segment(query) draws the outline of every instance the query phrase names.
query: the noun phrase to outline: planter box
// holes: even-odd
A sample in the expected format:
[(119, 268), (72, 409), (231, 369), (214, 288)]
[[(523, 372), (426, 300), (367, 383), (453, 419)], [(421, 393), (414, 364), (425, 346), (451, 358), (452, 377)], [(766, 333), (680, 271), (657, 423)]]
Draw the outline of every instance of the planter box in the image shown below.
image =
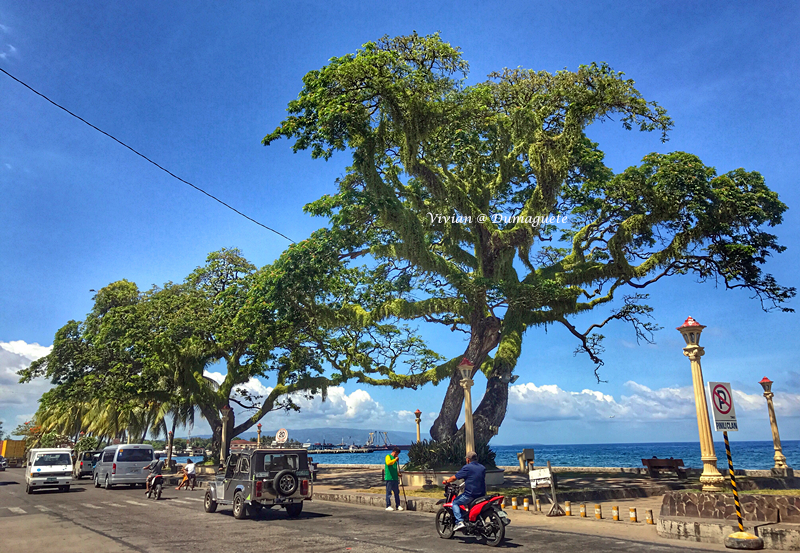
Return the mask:
[[(420, 487), (427, 485), (440, 485), (443, 480), (455, 474), (454, 471), (425, 470), (427, 471), (402, 471), (401, 479), (404, 485)], [(485, 481), (487, 486), (501, 486), (504, 482), (504, 469), (487, 469)]]

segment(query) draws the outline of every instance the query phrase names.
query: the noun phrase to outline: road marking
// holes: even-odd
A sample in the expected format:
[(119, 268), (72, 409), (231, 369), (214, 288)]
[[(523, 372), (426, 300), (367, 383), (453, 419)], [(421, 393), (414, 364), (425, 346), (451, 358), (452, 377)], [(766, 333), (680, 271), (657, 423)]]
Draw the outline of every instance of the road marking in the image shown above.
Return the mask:
[(147, 506), (147, 504), (130, 500), (126, 500), (126, 504), (127, 503), (140, 506)]
[(203, 502), (204, 500), (200, 498), (188, 497), (187, 498), (183, 498), (190, 501), (194, 501)]
[(40, 505), (35, 505), (35, 508), (42, 512), (50, 512), (51, 510), (44, 506)]
[(106, 505), (114, 507), (123, 507), (123, 505), (118, 504), (110, 502), (103, 502), (104, 505)]
[(186, 505), (190, 505), (191, 504), (185, 501), (179, 500), (172, 499), (174, 500), (170, 500), (170, 503), (173, 503)]
[(8, 509), (12, 512), (19, 514), (26, 514), (26, 511), (18, 507), (8, 507)]
[(83, 504), (84, 506), (89, 508), (92, 509), (101, 509), (103, 508), (96, 505), (90, 504)]

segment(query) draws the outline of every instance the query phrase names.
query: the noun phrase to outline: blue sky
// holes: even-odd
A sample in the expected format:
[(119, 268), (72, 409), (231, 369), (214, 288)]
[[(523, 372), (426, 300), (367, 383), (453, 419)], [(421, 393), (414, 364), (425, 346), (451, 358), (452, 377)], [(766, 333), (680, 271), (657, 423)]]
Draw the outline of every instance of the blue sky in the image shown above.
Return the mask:
[[(302, 205), (334, 189), (333, 182), (349, 162), (345, 154), (323, 163), (292, 152), (286, 140), (265, 148), (259, 141), (281, 121), (306, 72), (383, 35), (441, 32), (444, 39), (462, 48), (474, 83), (498, 68), (519, 66), (554, 71), (602, 60), (634, 79), (644, 96), (666, 107), (676, 123), (668, 144), (610, 122), (590, 129), (616, 171), (637, 163), (649, 152), (689, 151), (722, 172), (740, 167), (760, 171), (790, 209), (777, 233), (788, 249), (767, 267), (783, 285), (796, 286), (800, 200), (795, 181), (800, 130), (796, 35), (800, 13), (795, 3), (591, 2), (465, 2), (437, 3), (297, 2), (285, 6), (268, 3), (4, 2), (0, 2), (0, 67), (181, 176), (298, 241), (325, 223), (302, 214)], [(288, 243), (192, 190), (6, 77), (0, 74), (0, 416), (7, 430), (31, 414), (44, 384), (15, 385), (11, 373), (45, 352), (59, 326), (90, 311), (93, 290), (124, 277), (144, 287), (182, 279), (213, 250), (237, 246), (258, 266), (272, 262)], [(689, 369), (676, 328), (690, 314), (706, 326), (705, 380), (733, 382), (743, 423), (737, 439), (769, 439), (769, 428), (758, 382), (765, 374), (774, 380), (781, 431), (786, 440), (800, 437), (800, 356), (797, 351), (798, 314), (764, 313), (745, 291), (727, 291), (679, 277), (650, 290), (659, 331), (656, 345), (637, 346), (631, 329), (620, 324), (607, 330), (604, 383), (597, 383), (587, 357), (572, 357), (576, 342), (562, 329), (533, 329), (526, 334), (508, 416), (496, 443), (565, 443), (696, 440)], [(420, 407), (430, 423), (445, 390), (431, 386), (419, 391), (394, 391), (347, 384), (324, 405), (313, 401), (298, 416), (269, 415), (264, 426), (314, 427), (321, 425), (413, 430), (410, 412)], [(432, 344), (448, 358), (464, 350), (462, 337), (439, 329), (424, 329)], [(580, 329), (605, 316), (599, 313), (577, 320)]]

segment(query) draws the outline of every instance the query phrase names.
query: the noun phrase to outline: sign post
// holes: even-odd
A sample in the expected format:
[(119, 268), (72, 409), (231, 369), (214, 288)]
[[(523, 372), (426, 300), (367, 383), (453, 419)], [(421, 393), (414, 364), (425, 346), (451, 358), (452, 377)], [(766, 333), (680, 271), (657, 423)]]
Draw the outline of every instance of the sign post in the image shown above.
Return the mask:
[(276, 443), (280, 445), (282, 448), (288, 439), (288, 430), (282, 428), (276, 432), (275, 439)]
[[(564, 516), (565, 513), (558, 503), (556, 492), (556, 480), (553, 474), (549, 460), (546, 468), (536, 469), (529, 470), (529, 479), (535, 504), (536, 497), (536, 489), (550, 487), (552, 497), (547, 499), (551, 500), (552, 506), (547, 516)], [(545, 496), (547, 497), (546, 491)]]
[[(763, 549), (763, 540), (758, 537), (744, 531), (741, 510), (729, 442), (727, 431), (738, 431), (738, 426), (730, 383), (709, 382), (708, 386), (712, 404), (712, 415), (716, 431), (723, 431), (730, 478), (734, 499), (738, 523), (738, 531), (726, 537), (725, 542), (726, 547), (736, 549)], [(756, 543), (761, 542), (760, 548)]]

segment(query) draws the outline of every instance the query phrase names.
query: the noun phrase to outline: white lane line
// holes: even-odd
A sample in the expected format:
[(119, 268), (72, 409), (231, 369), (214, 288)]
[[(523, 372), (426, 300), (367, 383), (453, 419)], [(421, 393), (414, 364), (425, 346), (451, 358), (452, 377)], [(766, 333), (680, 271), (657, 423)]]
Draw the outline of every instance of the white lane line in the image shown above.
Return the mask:
[(147, 506), (147, 504), (130, 500), (126, 500), (126, 504), (127, 503), (139, 506)]
[(96, 505), (90, 504), (83, 504), (84, 506), (89, 508), (92, 509), (102, 509), (102, 507)]
[(12, 512), (19, 514), (26, 514), (26, 511), (21, 508), (17, 507), (8, 507), (8, 509)]
[(188, 497), (187, 498), (183, 498), (190, 501), (196, 501), (203, 502), (204, 500), (200, 498)]
[(44, 506), (40, 505), (35, 505), (35, 508), (42, 512), (50, 512), (51, 510)]
[(174, 500), (170, 500), (170, 503), (173, 503), (185, 505), (189, 505), (191, 504), (185, 501), (179, 500), (172, 499)]
[(123, 507), (123, 505), (111, 502), (103, 502), (104, 505), (106, 505), (114, 507)]

